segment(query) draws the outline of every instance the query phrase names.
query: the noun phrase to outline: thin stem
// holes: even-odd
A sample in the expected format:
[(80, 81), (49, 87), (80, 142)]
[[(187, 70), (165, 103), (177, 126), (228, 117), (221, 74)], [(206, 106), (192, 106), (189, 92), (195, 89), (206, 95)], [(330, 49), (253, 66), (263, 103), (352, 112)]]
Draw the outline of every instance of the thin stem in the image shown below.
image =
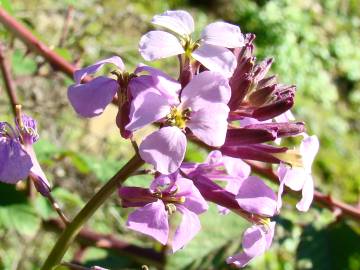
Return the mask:
[(0, 68), (3, 76), (4, 86), (5, 84), (5, 89), (9, 98), (11, 104), (11, 108), (14, 115), (15, 117), (16, 115), (16, 105), (19, 104), (18, 99), (16, 93), (16, 86), (11, 74), (11, 69), (10, 64), (5, 54), (5, 50), (4, 46), (1, 42), (0, 45)]
[(67, 225), (70, 223), (70, 222), (66, 215), (64, 213), (55, 199), (51, 194), (50, 192), (49, 195), (47, 197), (53, 208), (58, 214), (60, 218), (66, 226)]
[(121, 184), (135, 171), (144, 164), (144, 163), (137, 154), (131, 159), (129, 160), (127, 164), (100, 189), (90, 200), (83, 208), (73, 220), (66, 228), (61, 235), (52, 250), (44, 264), (40, 270), (50, 270), (56, 265), (60, 263), (67, 250), (74, 239), (80, 231), (83, 226), (88, 219), (93, 216), (96, 211), (117, 188)]

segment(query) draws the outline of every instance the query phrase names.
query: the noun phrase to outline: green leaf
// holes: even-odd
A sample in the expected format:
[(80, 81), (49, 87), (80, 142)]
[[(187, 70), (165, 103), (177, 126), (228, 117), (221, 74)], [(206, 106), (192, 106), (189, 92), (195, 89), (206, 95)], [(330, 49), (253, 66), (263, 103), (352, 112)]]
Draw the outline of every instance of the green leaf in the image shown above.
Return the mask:
[(336, 270), (340, 269), (355, 270), (360, 269), (360, 235), (353, 230), (347, 223), (343, 222), (334, 223), (321, 230), (316, 230), (313, 225), (310, 225), (305, 228), (301, 237), (301, 240), (297, 250), (298, 268), (296, 269), (308, 269), (309, 264), (310, 262), (311, 269), (322, 270)]
[(29, 57), (24, 55), (22, 51), (18, 50), (15, 50), (12, 56), (12, 62), (13, 70), (15, 75), (29, 75), (33, 73), (37, 70), (37, 65), (35, 61)]
[(23, 204), (17, 204), (19, 205), (14, 205), (8, 208), (9, 213), (12, 224), (17, 231), (21, 234), (23, 234), (29, 236), (33, 236), (39, 229), (41, 224), (41, 220), (40, 218), (31, 206)]

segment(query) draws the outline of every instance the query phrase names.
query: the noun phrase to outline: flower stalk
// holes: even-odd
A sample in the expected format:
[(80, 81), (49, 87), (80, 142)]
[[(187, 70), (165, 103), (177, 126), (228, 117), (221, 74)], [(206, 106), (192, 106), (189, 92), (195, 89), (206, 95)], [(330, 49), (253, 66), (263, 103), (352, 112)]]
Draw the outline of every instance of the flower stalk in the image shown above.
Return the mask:
[(73, 220), (65, 229), (57, 241), (51, 252), (40, 270), (51, 270), (55, 266), (60, 263), (63, 257), (70, 245), (82, 228), (85, 223), (91, 218), (96, 211), (117, 188), (120, 185), (134, 172), (145, 163), (136, 155), (131, 159), (130, 159), (126, 165), (122, 168), (96, 193), (77, 215)]

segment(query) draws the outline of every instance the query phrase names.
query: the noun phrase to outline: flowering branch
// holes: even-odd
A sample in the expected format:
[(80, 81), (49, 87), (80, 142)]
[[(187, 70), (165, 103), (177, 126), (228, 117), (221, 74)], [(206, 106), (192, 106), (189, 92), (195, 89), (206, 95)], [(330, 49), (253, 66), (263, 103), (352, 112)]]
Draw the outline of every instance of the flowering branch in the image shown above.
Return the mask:
[(119, 170), (117, 174), (110, 179), (90, 200), (82, 209), (73, 220), (65, 229), (59, 238), (48, 257), (41, 269), (42, 270), (51, 270), (55, 266), (60, 263), (65, 253), (72, 242), (79, 233), (82, 227), (85, 223), (96, 211), (117, 188), (120, 185), (135, 171), (145, 163), (137, 155), (128, 161), (128, 162), (123, 168)]
[[(11, 32), (25, 43), (30, 50), (42, 56), (54, 67), (72, 78), (76, 68), (40, 41), (28, 30), (14, 18), (8, 14), (5, 10), (0, 7), (0, 22)], [(320, 204), (320, 205), (329, 209), (339, 209), (348, 216), (356, 220), (360, 220), (360, 210), (354, 207), (335, 199), (328, 195), (322, 194), (321, 192), (315, 191), (314, 196), (314, 200)], [(269, 177), (269, 179), (277, 183), (277, 177), (272, 169), (259, 167), (259, 166), (253, 163), (251, 165), (254, 170), (263, 175)]]

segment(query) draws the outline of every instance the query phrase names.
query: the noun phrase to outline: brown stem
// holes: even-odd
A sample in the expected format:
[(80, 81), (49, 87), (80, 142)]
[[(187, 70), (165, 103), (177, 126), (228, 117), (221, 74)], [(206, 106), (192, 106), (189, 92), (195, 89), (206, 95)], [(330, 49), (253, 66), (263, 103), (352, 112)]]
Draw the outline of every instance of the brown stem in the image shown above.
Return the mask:
[(64, 45), (69, 29), (69, 27), (71, 23), (73, 17), (74, 9), (74, 8), (71, 4), (67, 9), (64, 21), (64, 24), (62, 29), (61, 36), (59, 42), (59, 47), (61, 47)]
[(1, 43), (0, 44), (0, 64), (1, 72), (2, 74), (6, 92), (9, 98), (11, 104), (11, 108), (15, 117), (16, 117), (16, 105), (19, 104), (18, 99), (16, 93), (16, 88), (15, 83), (12, 77), (11, 70), (11, 68), (9, 60), (6, 56), (5, 50), (5, 46)]

